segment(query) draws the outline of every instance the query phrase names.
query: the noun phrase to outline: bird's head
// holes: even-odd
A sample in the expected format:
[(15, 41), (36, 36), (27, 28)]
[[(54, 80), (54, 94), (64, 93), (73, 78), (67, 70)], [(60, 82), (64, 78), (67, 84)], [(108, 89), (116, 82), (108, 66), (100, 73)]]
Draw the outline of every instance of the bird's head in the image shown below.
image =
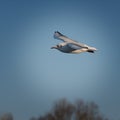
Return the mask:
[(51, 47), (51, 49), (58, 49), (62, 47), (62, 45), (58, 45)]
[(50, 48), (52, 49), (57, 49), (57, 46), (53, 46), (53, 47)]

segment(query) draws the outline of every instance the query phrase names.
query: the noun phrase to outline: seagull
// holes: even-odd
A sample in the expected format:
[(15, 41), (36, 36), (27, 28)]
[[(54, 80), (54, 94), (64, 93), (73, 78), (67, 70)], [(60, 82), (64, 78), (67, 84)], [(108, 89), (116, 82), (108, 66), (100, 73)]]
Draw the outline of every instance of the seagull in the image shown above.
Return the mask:
[(64, 41), (63, 42), (58, 44), (55, 46), (51, 47), (51, 49), (56, 49), (62, 52), (67, 53), (71, 53), (76, 54), (84, 52), (94, 53), (94, 51), (98, 50), (94, 47), (92, 47), (82, 43), (80, 43), (69, 38), (58, 31), (55, 31), (54, 34), (54, 38), (57, 39)]

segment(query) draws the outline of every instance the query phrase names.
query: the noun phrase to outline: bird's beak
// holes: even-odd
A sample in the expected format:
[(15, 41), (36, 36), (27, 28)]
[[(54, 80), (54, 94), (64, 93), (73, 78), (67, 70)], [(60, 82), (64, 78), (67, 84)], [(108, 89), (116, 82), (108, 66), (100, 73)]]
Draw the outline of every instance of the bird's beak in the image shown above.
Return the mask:
[(53, 47), (50, 48), (52, 49), (57, 49), (57, 46), (53, 46)]

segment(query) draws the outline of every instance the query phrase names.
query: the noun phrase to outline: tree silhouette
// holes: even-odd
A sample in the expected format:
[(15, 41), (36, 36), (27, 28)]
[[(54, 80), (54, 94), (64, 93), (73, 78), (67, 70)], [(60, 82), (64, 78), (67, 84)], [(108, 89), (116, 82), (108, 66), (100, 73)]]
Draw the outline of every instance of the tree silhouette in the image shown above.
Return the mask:
[[(78, 100), (74, 103), (72, 103), (68, 101), (65, 99), (60, 99), (59, 101), (55, 102), (52, 108), (49, 112), (42, 116), (36, 117), (31, 117), (30, 120), (108, 120), (110, 119), (106, 118), (100, 113), (99, 108), (97, 104), (93, 102), (86, 102), (82, 100)], [(13, 120), (13, 115), (10, 113), (7, 113), (3, 114), (0, 118), (0, 120)]]
[(61, 100), (56, 103), (55, 104), (53, 108), (53, 113), (55, 117), (55, 119), (60, 120), (64, 120), (71, 119), (73, 113), (75, 109), (74, 105), (73, 105), (66, 100), (67, 99), (63, 99)]
[(98, 105), (93, 102), (85, 102), (82, 100), (78, 100), (73, 104), (66, 100), (66, 99), (62, 99), (56, 102), (55, 103), (51, 111), (43, 116), (41, 116), (37, 119), (35, 120), (109, 120), (106, 118), (100, 113)]

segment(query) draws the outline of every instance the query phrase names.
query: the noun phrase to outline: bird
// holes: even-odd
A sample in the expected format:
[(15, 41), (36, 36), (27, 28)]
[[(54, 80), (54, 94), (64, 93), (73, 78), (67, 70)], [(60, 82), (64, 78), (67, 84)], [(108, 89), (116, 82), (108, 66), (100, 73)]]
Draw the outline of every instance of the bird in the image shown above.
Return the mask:
[(56, 39), (62, 40), (63, 42), (58, 44), (55, 46), (51, 47), (51, 49), (56, 49), (64, 53), (68, 53), (77, 54), (85, 52), (94, 53), (97, 49), (94, 47), (89, 46), (85, 44), (78, 42), (69, 38), (58, 31), (55, 31), (54, 34), (53, 38), (54, 37)]

